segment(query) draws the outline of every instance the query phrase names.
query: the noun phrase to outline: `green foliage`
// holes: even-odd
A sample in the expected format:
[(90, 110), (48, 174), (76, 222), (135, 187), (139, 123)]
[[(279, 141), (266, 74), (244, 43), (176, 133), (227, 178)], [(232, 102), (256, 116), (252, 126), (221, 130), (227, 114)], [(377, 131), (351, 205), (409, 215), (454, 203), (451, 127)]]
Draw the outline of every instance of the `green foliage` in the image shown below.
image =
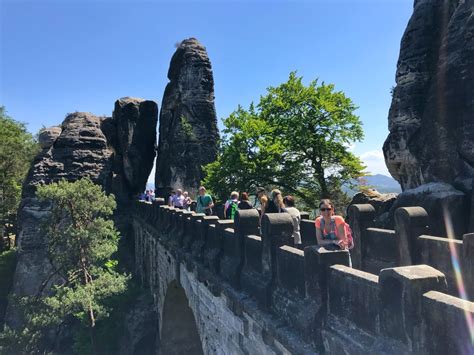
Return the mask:
[(261, 97), (257, 106), (251, 104), (248, 111), (240, 107), (224, 120), (225, 129), (217, 160), (205, 167), (206, 177), (203, 183), (221, 198), (226, 198), (230, 190), (251, 191), (256, 186), (278, 187), (296, 196), (309, 207), (315, 207), (318, 199), (340, 193), (340, 187), (345, 183), (350, 184), (351, 180), (363, 175), (364, 166), (360, 160), (348, 150), (350, 144), (363, 138), (363, 132), (360, 118), (354, 114), (356, 107), (351, 100), (341, 92), (335, 90), (332, 84), (319, 84), (317, 80), (313, 81), (307, 86), (303, 85), (302, 78), (292, 72), (287, 82), (277, 87), (268, 87), (266, 95)]
[(15, 261), (16, 251), (13, 249), (0, 252), (0, 327), (3, 322), (4, 315), (7, 304), (7, 297), (10, 290), (13, 279), (13, 275), (15, 266)]
[(185, 115), (181, 115), (180, 120), (181, 126), (185, 136), (186, 140), (194, 140), (196, 139), (196, 135), (194, 134), (193, 127)]
[(31, 163), (39, 148), (37, 143), (32, 135), (28, 133), (24, 124), (16, 121), (7, 115), (5, 108), (1, 105), (0, 110), (0, 229), (3, 229), (7, 223), (13, 223), (19, 203), (20, 199), (22, 183), (27, 173)]
[(72, 183), (64, 180), (59, 182), (37, 187), (37, 195), (40, 200), (51, 202), (50, 216), (44, 227), (48, 240), (48, 254), (53, 271), (49, 278), (43, 284), (46, 288), (52, 281), (51, 294), (46, 297), (33, 297), (20, 300), (26, 319), (27, 327), (14, 336), (22, 338), (23, 350), (40, 349), (47, 343), (46, 339), (60, 329), (62, 324), (73, 319), (76, 325), (75, 330), (76, 334), (88, 330), (88, 344), (76, 344), (77, 348), (88, 349), (85, 353), (97, 353), (96, 323), (108, 317), (110, 309), (107, 303), (110, 298), (126, 291), (128, 277), (116, 271), (117, 262), (111, 259), (117, 248), (119, 236), (112, 221), (108, 219), (112, 214), (116, 206), (114, 197), (105, 195), (100, 188), (87, 178)]

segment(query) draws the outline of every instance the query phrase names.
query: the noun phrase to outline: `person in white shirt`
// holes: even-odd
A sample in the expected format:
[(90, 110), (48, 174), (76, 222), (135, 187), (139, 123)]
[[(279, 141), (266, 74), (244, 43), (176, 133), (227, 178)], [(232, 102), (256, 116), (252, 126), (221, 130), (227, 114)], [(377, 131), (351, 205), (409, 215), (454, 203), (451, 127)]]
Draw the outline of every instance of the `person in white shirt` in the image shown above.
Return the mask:
[(295, 246), (300, 246), (302, 243), (300, 231), (300, 227), (301, 217), (299, 210), (295, 207), (295, 202), (293, 197), (289, 195), (284, 197), (283, 202), (285, 206), (284, 212), (285, 211), (291, 215), (293, 222), (293, 234), (294, 242)]
[(172, 207), (178, 208), (182, 209), (184, 207), (185, 197), (183, 194), (181, 189), (177, 189), (176, 192), (176, 193), (172, 198), (171, 203), (172, 201)]

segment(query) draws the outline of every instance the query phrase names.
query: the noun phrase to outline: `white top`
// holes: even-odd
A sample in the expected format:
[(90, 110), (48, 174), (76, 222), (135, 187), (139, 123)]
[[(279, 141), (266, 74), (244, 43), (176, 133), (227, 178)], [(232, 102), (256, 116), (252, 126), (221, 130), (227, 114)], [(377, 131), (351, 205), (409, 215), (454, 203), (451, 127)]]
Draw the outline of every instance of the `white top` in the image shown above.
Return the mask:
[(302, 243), (300, 231), (300, 225), (301, 217), (300, 213), (298, 209), (294, 207), (287, 207), (286, 210), (291, 216), (293, 221), (293, 233), (294, 243), (296, 244), (300, 244)]
[(175, 194), (172, 198), (172, 206), (175, 207), (183, 207), (184, 202), (185, 198), (184, 195), (181, 194), (180, 196), (176, 195)]

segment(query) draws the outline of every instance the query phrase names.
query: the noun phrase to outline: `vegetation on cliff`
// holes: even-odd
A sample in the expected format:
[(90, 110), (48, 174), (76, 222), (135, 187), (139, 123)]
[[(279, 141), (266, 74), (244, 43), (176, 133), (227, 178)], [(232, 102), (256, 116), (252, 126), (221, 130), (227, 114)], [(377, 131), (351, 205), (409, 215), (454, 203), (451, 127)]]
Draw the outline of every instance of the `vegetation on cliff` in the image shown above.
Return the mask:
[[(117, 262), (112, 258), (118, 247), (119, 234), (110, 218), (116, 206), (114, 197), (107, 195), (87, 177), (75, 182), (62, 181), (38, 187), (37, 195), (40, 200), (50, 201), (51, 207), (48, 220), (44, 227), (44, 231), (48, 236), (48, 256), (52, 270), (48, 279), (43, 281), (42, 290), (35, 296), (19, 300), (23, 308), (26, 326), (23, 330), (16, 332), (7, 330), (3, 337), (3, 350), (32, 353), (57, 350), (63, 346), (70, 350), (70, 345), (60, 344), (70, 337), (75, 338), (75, 350), (85, 353), (99, 353), (96, 327), (98, 322), (108, 317), (110, 310), (110, 300), (115, 296), (121, 294), (126, 290), (128, 277), (116, 270)], [(69, 329), (70, 334), (65, 334), (65, 329)]]
[(207, 175), (204, 182), (219, 198), (226, 199), (230, 191), (251, 191), (256, 186), (275, 186), (297, 196), (309, 207), (314, 207), (318, 199), (324, 197), (344, 197), (340, 186), (347, 184), (363, 174), (364, 167), (360, 159), (350, 152), (349, 147), (354, 141), (359, 141), (364, 137), (360, 118), (354, 114), (356, 107), (350, 98), (340, 91), (335, 91), (334, 85), (321, 83), (315, 80), (305, 86), (300, 78), (293, 71), (289, 76), (288, 81), (276, 87), (270, 87), (257, 105), (251, 104), (248, 110), (240, 107), (224, 120), (224, 129), (217, 160), (206, 166), (205, 170)]
[(14, 225), (17, 210), (20, 200), (22, 184), (32, 161), (39, 148), (37, 143), (33, 136), (26, 130), (26, 126), (23, 123), (16, 121), (8, 115), (4, 107), (0, 105), (0, 206), (0, 251), (2, 248), (3, 238), (6, 231), (11, 232), (10, 228)]

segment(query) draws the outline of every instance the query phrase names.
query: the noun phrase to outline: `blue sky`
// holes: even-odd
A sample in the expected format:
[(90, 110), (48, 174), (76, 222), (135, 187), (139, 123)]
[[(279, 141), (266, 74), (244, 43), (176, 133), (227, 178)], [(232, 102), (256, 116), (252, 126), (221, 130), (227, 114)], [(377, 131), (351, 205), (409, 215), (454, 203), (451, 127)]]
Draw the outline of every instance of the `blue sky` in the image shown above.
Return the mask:
[(4, 105), (11, 116), (28, 124), (28, 129), (35, 134), (41, 127), (59, 124), (68, 112), (87, 111), (99, 115), (111, 115), (115, 99), (126, 96), (140, 97), (157, 101), (160, 107), (170, 60), (176, 44), (185, 38), (196, 37), (206, 46), (214, 70), (216, 107), (219, 122), (240, 104), (246, 107), (265, 93), (266, 88), (286, 81), (290, 72), (296, 69), (306, 82), (316, 78), (336, 85), (336, 89), (344, 91), (359, 107), (357, 112), (363, 123), (367, 138), (361, 143), (356, 143), (354, 150), (367, 164), (371, 172), (387, 174), (381, 153), (382, 144), (388, 134), (387, 119), (401, 38), (413, 9), (413, 0), (245, 1), (89, 1), (59, 0), (53, 1), (0, 0), (1, 46), (0, 79), (0, 105)]

